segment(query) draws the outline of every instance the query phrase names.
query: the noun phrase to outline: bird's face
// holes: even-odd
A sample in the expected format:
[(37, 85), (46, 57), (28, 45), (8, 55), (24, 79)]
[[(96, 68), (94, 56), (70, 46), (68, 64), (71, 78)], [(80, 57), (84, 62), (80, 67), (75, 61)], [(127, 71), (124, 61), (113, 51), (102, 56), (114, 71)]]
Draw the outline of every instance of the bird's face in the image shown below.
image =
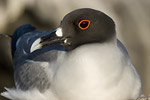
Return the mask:
[(62, 37), (66, 38), (63, 44), (63, 45), (67, 50), (71, 50), (81, 45), (89, 43), (97, 43), (97, 42), (101, 43), (110, 39), (115, 35), (115, 26), (113, 20), (109, 17), (103, 13), (99, 11), (90, 9), (78, 9), (80, 10), (76, 10), (66, 15), (63, 19), (57, 31), (56, 30), (56, 35)]
[(87, 8), (83, 8), (85, 9), (79, 9), (72, 12), (66, 15), (61, 22), (60, 26), (55, 30), (57, 31), (53, 33), (48, 36), (45, 36), (41, 38), (41, 42), (42, 47), (46, 45), (56, 44), (60, 44), (61, 45), (68, 51), (72, 50), (81, 45), (89, 43), (101, 43), (106, 41), (109, 40), (115, 36), (115, 25), (113, 21), (110, 17), (99, 11)]

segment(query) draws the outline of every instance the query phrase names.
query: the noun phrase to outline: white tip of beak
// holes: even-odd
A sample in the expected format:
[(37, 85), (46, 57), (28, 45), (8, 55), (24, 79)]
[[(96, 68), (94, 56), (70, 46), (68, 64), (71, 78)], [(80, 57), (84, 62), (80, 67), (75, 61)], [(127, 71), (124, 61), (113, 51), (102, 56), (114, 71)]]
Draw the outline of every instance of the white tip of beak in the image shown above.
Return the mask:
[(33, 43), (30, 50), (31, 53), (36, 50), (39, 49), (43, 48), (42, 47), (42, 45), (40, 43), (41, 39), (40, 38), (35, 41)]
[(58, 37), (62, 37), (63, 36), (62, 29), (63, 28), (57, 28), (56, 33), (56, 34)]

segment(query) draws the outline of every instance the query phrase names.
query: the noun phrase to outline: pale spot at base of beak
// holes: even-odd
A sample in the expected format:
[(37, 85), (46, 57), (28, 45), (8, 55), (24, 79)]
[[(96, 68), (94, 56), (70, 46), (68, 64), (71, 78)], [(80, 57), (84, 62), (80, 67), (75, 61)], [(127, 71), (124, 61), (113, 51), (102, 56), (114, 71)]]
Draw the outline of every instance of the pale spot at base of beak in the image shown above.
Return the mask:
[(67, 43), (67, 39), (66, 40), (65, 38), (64, 43)]
[(62, 29), (63, 28), (58, 28), (57, 27), (56, 32), (57, 37), (62, 37), (63, 36)]

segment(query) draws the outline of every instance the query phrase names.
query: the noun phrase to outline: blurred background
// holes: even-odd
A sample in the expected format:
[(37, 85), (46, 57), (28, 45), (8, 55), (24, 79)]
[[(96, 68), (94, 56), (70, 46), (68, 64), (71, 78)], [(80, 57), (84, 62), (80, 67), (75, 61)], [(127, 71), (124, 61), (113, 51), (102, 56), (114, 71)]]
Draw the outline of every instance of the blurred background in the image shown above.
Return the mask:
[[(91, 8), (99, 10), (105, 13), (113, 18), (116, 24), (117, 35), (118, 37), (123, 43), (126, 47), (129, 53), (131, 60), (141, 77), (143, 85), (143, 92), (147, 97), (150, 93), (150, 0), (73, 0), (19, 0), (0, 0), (0, 33), (12, 34), (13, 32), (16, 28), (17, 27), (22, 24), (30, 24), (34, 26), (40, 30), (49, 30), (57, 27), (59, 24), (64, 15), (73, 10), (80, 8)], [(0, 38), (0, 92), (1, 92), (5, 91), (4, 87), (8, 87), (10, 88), (14, 86), (13, 77), (13, 68), (12, 63), (10, 46), (9, 45), (11, 40), (7, 38)], [(8, 100), (4, 98), (0, 96), (0, 100)]]

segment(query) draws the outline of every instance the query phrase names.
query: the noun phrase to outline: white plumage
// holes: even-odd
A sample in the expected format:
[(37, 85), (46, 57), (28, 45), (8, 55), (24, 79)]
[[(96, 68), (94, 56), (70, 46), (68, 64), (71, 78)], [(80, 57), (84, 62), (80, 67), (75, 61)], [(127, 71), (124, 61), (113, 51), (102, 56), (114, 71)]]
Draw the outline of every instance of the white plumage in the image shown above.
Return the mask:
[(83, 45), (72, 51), (68, 53), (63, 52), (65, 51), (59, 52), (60, 57), (55, 62), (49, 66), (49, 71), (52, 70), (51, 73), (52, 78), (51, 81), (51, 85), (50, 89), (41, 94), (38, 90), (34, 89), (34, 90), (23, 91), (16, 89), (7, 89), (8, 92), (3, 93), (2, 95), (12, 99), (15, 100), (110, 100), (108, 99), (115, 100), (126, 100), (135, 99), (140, 95), (141, 87), (141, 82), (138, 75), (135, 70), (132, 64), (131, 63), (128, 55), (122, 44), (118, 41), (118, 44), (116, 40), (115, 38), (115, 40), (105, 43), (99, 44), (99, 43)]

